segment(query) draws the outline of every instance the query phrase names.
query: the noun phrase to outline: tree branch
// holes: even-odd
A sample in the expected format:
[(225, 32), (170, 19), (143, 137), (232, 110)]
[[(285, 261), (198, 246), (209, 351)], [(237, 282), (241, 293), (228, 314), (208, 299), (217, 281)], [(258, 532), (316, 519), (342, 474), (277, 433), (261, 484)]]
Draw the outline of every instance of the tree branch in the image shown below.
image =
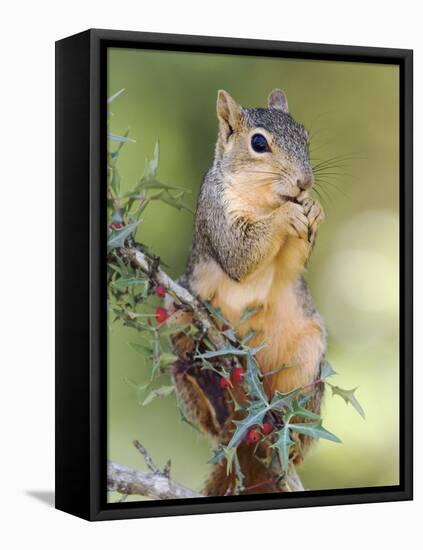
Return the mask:
[[(124, 498), (130, 495), (135, 495), (142, 496), (156, 500), (167, 500), (185, 498), (202, 498), (204, 495), (181, 485), (175, 482), (170, 479), (170, 461), (168, 461), (162, 471), (158, 468), (145, 448), (137, 441), (132, 442), (136, 448), (142, 455), (150, 472), (146, 473), (127, 466), (108, 461), (107, 476), (107, 490), (119, 492)], [(291, 492), (295, 492), (304, 491), (304, 488), (292, 462), (284, 479), (284, 486)]]
[(159, 267), (152, 273), (152, 262), (145, 254), (136, 248), (126, 247), (121, 250), (123, 255), (150, 277), (153, 277), (157, 284), (164, 287), (178, 299), (183, 304), (189, 307), (193, 312), (194, 318), (201, 326), (212, 344), (218, 349), (225, 346), (225, 339), (217, 329), (204, 305), (185, 288), (177, 283), (172, 279)]
[(151, 473), (144, 473), (129, 467), (108, 461), (107, 478), (107, 487), (108, 491), (116, 491), (120, 493), (125, 497), (129, 495), (139, 495), (154, 499), (163, 500), (183, 498), (193, 498), (202, 497), (202, 495), (183, 486), (178, 484), (170, 479), (170, 459), (166, 464), (163, 470), (159, 469), (146, 449), (137, 439), (132, 443), (142, 456)]
[(163, 473), (145, 473), (129, 467), (108, 461), (107, 476), (107, 487), (108, 491), (116, 491), (124, 495), (137, 495), (159, 500), (164, 500), (186, 498), (196, 498), (204, 496), (173, 481)]

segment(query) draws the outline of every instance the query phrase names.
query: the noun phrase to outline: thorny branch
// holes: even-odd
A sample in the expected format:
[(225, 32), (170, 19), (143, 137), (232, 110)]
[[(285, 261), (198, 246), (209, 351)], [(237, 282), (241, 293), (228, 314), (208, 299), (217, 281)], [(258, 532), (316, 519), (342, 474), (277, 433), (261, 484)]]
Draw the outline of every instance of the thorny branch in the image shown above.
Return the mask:
[(132, 442), (136, 448), (142, 455), (150, 472), (142, 472), (132, 468), (109, 461), (107, 471), (107, 485), (108, 491), (116, 491), (125, 497), (129, 495), (137, 495), (159, 500), (166, 500), (184, 498), (198, 498), (203, 496), (201, 494), (183, 486), (175, 482), (170, 479), (170, 462), (169, 460), (162, 471), (158, 468), (145, 448), (137, 441)]
[[(143, 456), (150, 472), (146, 473), (140, 472), (131, 468), (111, 462), (108, 463), (108, 490), (118, 492), (125, 496), (130, 495), (140, 495), (155, 499), (193, 498), (204, 496), (170, 480), (170, 460), (162, 471), (156, 466), (147, 451), (138, 441), (134, 441), (134, 445)], [(157, 284), (164, 287), (184, 305), (188, 307), (193, 313), (194, 319), (203, 330), (212, 344), (218, 349), (223, 348), (226, 343), (225, 338), (217, 329), (207, 310), (200, 301), (185, 288), (177, 283), (160, 268), (153, 265), (153, 261), (139, 249), (128, 246), (120, 250), (121, 254), (135, 266), (139, 268)], [(285, 477), (285, 486), (290, 492), (305, 491), (301, 481), (296, 471), (294, 465), (291, 463)], [(240, 362), (237, 357), (232, 357), (235, 366)]]
[[(186, 498), (200, 498), (204, 496), (200, 493), (196, 492), (175, 482), (170, 479), (170, 461), (168, 461), (162, 471), (158, 468), (147, 451), (139, 441), (132, 442), (136, 448), (142, 455), (150, 472), (142, 472), (130, 467), (108, 461), (107, 474), (107, 487), (108, 491), (115, 491), (121, 494), (123, 500), (130, 495), (136, 495), (145, 497), (156, 500), (168, 500)], [(304, 487), (292, 463), (286, 475), (285, 486), (290, 492), (304, 491)]]
[(217, 329), (214, 324), (205, 308), (198, 299), (193, 296), (187, 289), (177, 283), (171, 278), (159, 267), (152, 272), (152, 261), (142, 252), (138, 249), (131, 247), (121, 249), (123, 255), (150, 277), (153, 276), (157, 284), (164, 287), (182, 303), (190, 308), (194, 314), (194, 318), (206, 333), (211, 343), (218, 349), (224, 347), (225, 343), (225, 339)]

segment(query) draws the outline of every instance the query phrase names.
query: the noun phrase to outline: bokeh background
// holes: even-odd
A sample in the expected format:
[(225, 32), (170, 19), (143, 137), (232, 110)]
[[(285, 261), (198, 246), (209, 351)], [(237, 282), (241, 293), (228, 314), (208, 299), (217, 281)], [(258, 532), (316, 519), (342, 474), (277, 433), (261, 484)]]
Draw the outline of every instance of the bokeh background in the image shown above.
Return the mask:
[[(215, 105), (217, 90), (223, 87), (244, 106), (265, 106), (269, 91), (279, 86), (287, 92), (291, 114), (310, 130), (312, 163), (341, 155), (345, 156), (319, 188), (327, 218), (321, 228), (306, 277), (316, 303), (326, 322), (329, 335), (328, 359), (339, 374), (331, 381), (347, 390), (359, 386), (356, 394), (366, 413), (365, 421), (338, 396), (326, 395), (323, 412), (325, 427), (342, 438), (343, 445), (320, 440), (299, 471), (307, 489), (318, 489), (394, 485), (399, 483), (399, 357), (398, 352), (399, 296), (399, 235), (398, 216), (399, 182), (399, 75), (397, 66), (368, 64), (117, 49), (108, 52), (108, 96), (125, 87), (125, 92), (112, 103), (111, 131), (121, 135), (129, 125), (134, 144), (124, 145), (119, 162), (123, 190), (129, 190), (143, 173), (145, 158), (152, 157), (156, 138), (160, 140), (161, 156), (158, 177), (162, 181), (189, 189), (188, 202), (194, 210), (202, 177), (212, 162), (217, 128)], [(174, 395), (142, 407), (139, 403), (139, 396), (128, 380), (141, 384), (149, 378), (149, 366), (127, 343), (136, 341), (137, 335), (133, 330), (114, 324), (109, 335), (108, 386), (108, 458), (139, 469), (146, 467), (131, 442), (138, 437), (160, 466), (171, 457), (173, 479), (194, 489), (200, 489), (209, 471), (210, 443), (179, 418)], [(183, 272), (192, 238), (192, 215), (158, 203), (147, 208), (138, 237), (158, 254), (168, 266), (169, 273), (176, 277)], [(110, 501), (118, 500), (118, 495), (111, 493)]]

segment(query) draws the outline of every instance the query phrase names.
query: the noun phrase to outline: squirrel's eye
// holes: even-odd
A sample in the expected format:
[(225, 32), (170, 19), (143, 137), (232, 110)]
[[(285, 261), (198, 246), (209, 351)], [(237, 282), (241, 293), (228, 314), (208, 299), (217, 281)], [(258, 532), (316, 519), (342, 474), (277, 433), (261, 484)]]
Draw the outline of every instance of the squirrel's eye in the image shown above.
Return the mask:
[(255, 152), (260, 153), (270, 152), (270, 149), (267, 141), (265, 137), (261, 134), (254, 134), (251, 139), (251, 145), (252, 147)]

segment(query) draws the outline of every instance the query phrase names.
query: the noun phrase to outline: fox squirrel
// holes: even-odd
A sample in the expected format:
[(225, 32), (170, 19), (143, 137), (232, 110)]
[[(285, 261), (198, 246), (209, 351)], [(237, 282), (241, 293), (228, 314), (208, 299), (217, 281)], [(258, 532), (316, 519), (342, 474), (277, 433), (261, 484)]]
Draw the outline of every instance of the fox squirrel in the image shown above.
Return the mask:
[[(220, 90), (217, 97), (218, 134), (213, 165), (205, 176), (198, 199), (192, 248), (186, 270), (179, 282), (201, 300), (210, 302), (232, 324), (237, 325), (237, 334), (241, 339), (251, 330), (255, 335), (248, 345), (267, 344), (256, 356), (262, 374), (271, 373), (263, 377), (264, 388), (270, 399), (276, 390), (284, 392), (315, 383), (319, 380), (321, 366), (326, 349), (326, 337), (322, 319), (315, 308), (302, 275), (313, 245), (318, 227), (324, 218), (321, 206), (307, 195), (314, 182), (309, 156), (307, 131), (288, 114), (288, 102), (284, 92), (276, 88), (269, 94), (268, 108), (244, 109), (227, 92)], [(210, 435), (219, 443), (228, 443), (234, 427), (233, 422), (240, 413), (234, 410), (226, 390), (219, 383), (221, 377), (213, 371), (203, 369), (193, 357), (193, 340), (181, 332), (172, 339), (179, 360), (173, 367), (174, 382), (188, 416), (204, 432)], [(259, 446), (254, 455), (250, 444), (243, 441), (237, 450), (240, 467), (244, 475), (245, 493), (279, 492), (280, 488), (264, 460), (268, 450)], [(223, 463), (215, 465), (203, 493), (210, 496), (227, 495), (234, 491), (235, 479)], [(313, 396), (305, 406), (319, 414), (324, 384), (317, 383)], [(300, 452), (290, 458), (298, 464), (311, 439), (302, 435), (298, 439)], [(189, 322), (189, 313), (175, 311), (173, 304), (167, 304), (174, 322)], [(257, 312), (244, 322), (238, 323), (246, 308), (257, 308)], [(237, 389), (237, 401), (243, 403), (242, 390)], [(291, 367), (280, 371), (282, 364)]]

